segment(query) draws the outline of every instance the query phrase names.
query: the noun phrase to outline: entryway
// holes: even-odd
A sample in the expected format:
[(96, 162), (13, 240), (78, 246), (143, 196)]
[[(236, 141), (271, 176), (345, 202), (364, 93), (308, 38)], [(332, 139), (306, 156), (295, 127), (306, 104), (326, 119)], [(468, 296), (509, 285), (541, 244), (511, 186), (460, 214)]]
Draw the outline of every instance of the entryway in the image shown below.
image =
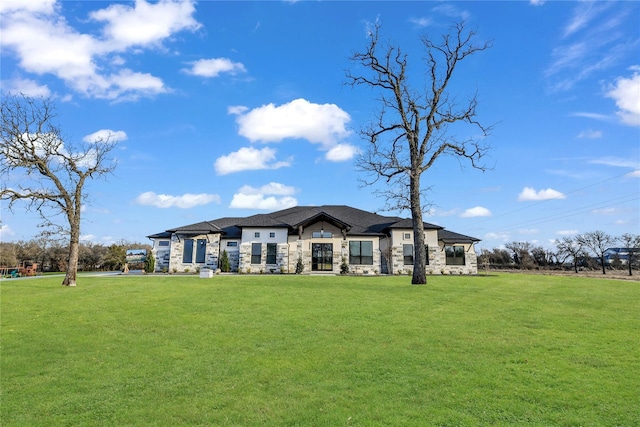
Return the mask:
[(312, 243), (312, 271), (333, 271), (333, 244), (329, 243)]

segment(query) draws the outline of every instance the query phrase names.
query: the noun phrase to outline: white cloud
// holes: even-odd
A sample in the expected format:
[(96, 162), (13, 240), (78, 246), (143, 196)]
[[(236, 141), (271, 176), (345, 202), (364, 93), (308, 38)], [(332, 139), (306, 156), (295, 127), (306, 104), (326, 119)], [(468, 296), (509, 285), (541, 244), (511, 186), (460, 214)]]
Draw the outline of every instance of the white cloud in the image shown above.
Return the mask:
[(578, 234), (578, 230), (560, 230), (555, 232), (557, 233), (555, 234), (562, 236), (570, 236)]
[(555, 199), (565, 199), (566, 197), (564, 194), (556, 190), (550, 188), (542, 190), (537, 191), (533, 188), (529, 187), (525, 187), (519, 195), (518, 198), (519, 201), (541, 201)]
[(176, 207), (185, 209), (208, 204), (213, 202), (220, 203), (220, 197), (215, 194), (208, 194), (204, 193), (198, 194), (193, 194), (187, 193), (180, 196), (176, 196), (161, 194), (157, 194), (154, 192), (150, 191), (140, 194), (135, 200), (136, 203), (141, 205), (154, 206), (160, 208)]
[(638, 169), (625, 175), (625, 177), (632, 178), (640, 178), (640, 169)]
[(91, 143), (108, 141), (113, 142), (125, 141), (128, 137), (125, 131), (115, 131), (108, 129), (103, 129), (95, 132), (84, 137), (83, 141)]
[(87, 96), (112, 100), (135, 99), (142, 95), (147, 96), (169, 92), (162, 80), (150, 74), (138, 72), (123, 67), (125, 59), (119, 54), (134, 49), (159, 47), (161, 42), (177, 32), (187, 30), (194, 31), (200, 26), (193, 18), (195, 7), (193, 2), (164, 1), (151, 4), (144, 0), (137, 0), (133, 6), (118, 4), (91, 13), (88, 18), (100, 24), (104, 23), (101, 36), (79, 32), (67, 22), (60, 12), (62, 4), (49, 1), (12, 1), (2, 3), (1, 37), (2, 49), (14, 51), (18, 58), (19, 66), (25, 71), (41, 75), (51, 74), (64, 81), (68, 87)]
[(2, 81), (2, 86), (7, 93), (14, 94), (19, 94), (21, 93), (33, 97), (42, 97), (46, 98), (50, 96), (51, 92), (48, 86), (38, 84), (35, 80), (27, 79), (15, 78), (17, 79), (5, 80)]
[(303, 99), (297, 99), (285, 104), (277, 106), (271, 103), (251, 110), (243, 111), (235, 106), (233, 111), (237, 116), (236, 120), (239, 126), (239, 134), (254, 142), (280, 142), (285, 139), (305, 139), (313, 143), (319, 143), (326, 149), (330, 149), (340, 140), (348, 136), (351, 132), (346, 129), (346, 125), (351, 119), (347, 113), (334, 104), (316, 104)]
[(338, 144), (328, 150), (325, 156), (327, 160), (337, 162), (346, 161), (351, 159), (359, 152), (358, 148), (352, 145), (348, 144)]
[(609, 157), (603, 157), (599, 159), (591, 160), (588, 162), (591, 164), (599, 164), (609, 166), (627, 168), (636, 168), (640, 167), (639, 161), (635, 160), (631, 160), (627, 158), (624, 158), (608, 156)]
[(257, 188), (246, 185), (240, 188), (233, 198), (230, 204), (229, 208), (248, 209), (273, 210), (279, 210), (289, 208), (297, 205), (297, 199), (291, 196), (296, 192), (294, 187), (284, 185), (279, 183), (272, 182), (261, 187)]
[(617, 113), (623, 123), (633, 126), (640, 126), (640, 74), (636, 73), (630, 78), (618, 78), (615, 83), (606, 95), (606, 96), (614, 99), (618, 108)]
[(536, 234), (540, 231), (537, 229), (519, 229), (518, 232), (520, 234), (530, 235), (532, 234)]
[(490, 240), (500, 240), (505, 242), (509, 240), (510, 240), (510, 234), (507, 232), (490, 232), (485, 234), (485, 239)]
[(195, 12), (195, 4), (191, 1), (173, 1), (173, 0), (150, 3), (144, 0), (136, 0), (133, 6), (121, 4), (112, 4), (106, 8), (91, 13), (89, 17), (95, 21), (106, 23), (103, 31), (109, 51), (115, 51), (125, 49), (134, 46), (156, 45), (173, 34), (183, 30), (195, 31), (201, 26), (192, 16)]
[(214, 167), (218, 175), (223, 175), (248, 170), (278, 169), (282, 167), (290, 166), (290, 162), (286, 161), (276, 161), (276, 150), (268, 147), (262, 149), (258, 149), (251, 147), (244, 147), (239, 150), (228, 155), (219, 157), (214, 163)]
[(590, 129), (582, 131), (578, 134), (577, 138), (597, 139), (602, 137), (602, 132), (600, 131), (595, 131)]
[(9, 225), (3, 224), (1, 225), (0, 226), (0, 241), (4, 242), (8, 241), (9, 238), (15, 236), (15, 232), (13, 231)]
[(534, 6), (542, 6), (545, 2), (545, 0), (530, 0), (530, 4)]
[(492, 214), (489, 209), (479, 206), (475, 206), (477, 207), (470, 208), (464, 211), (460, 216), (464, 218), (481, 217), (488, 217), (492, 215)]
[(271, 182), (258, 188), (253, 187), (246, 185), (240, 188), (238, 191), (243, 194), (252, 195), (266, 194), (273, 195), (291, 195), (295, 194), (296, 190), (294, 187), (285, 185), (280, 183)]
[(595, 209), (591, 211), (593, 214), (600, 215), (611, 215), (619, 213), (617, 212), (619, 211), (615, 208), (604, 208), (600, 209)]
[(410, 18), (409, 21), (410, 22), (420, 27), (424, 27), (428, 26), (432, 24), (432, 20), (429, 18), (425, 17), (421, 17), (419, 18)]
[(216, 77), (223, 73), (227, 73), (234, 75), (246, 72), (244, 65), (242, 63), (234, 62), (227, 58), (214, 58), (210, 59), (203, 59), (189, 63), (193, 66), (189, 69), (184, 69), (182, 70), (188, 74), (204, 77)]

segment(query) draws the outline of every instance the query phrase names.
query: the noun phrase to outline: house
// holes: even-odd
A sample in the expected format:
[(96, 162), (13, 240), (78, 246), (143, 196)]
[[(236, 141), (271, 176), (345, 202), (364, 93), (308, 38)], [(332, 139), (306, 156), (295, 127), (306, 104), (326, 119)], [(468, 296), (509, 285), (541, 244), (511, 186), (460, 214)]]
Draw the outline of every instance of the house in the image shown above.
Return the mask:
[[(156, 271), (180, 272), (195, 271), (200, 268), (218, 269), (220, 257), (226, 250), (232, 271), (244, 273), (294, 273), (298, 264), (302, 264), (304, 273), (340, 273), (343, 265), (347, 264), (351, 273), (362, 274), (410, 274), (413, 269), (414, 259), (412, 220), (393, 216), (384, 216), (343, 205), (299, 206), (266, 214), (259, 214), (243, 218), (228, 217), (186, 225), (148, 236), (153, 242), (153, 252), (156, 259)], [(427, 273), (432, 274), (477, 274), (477, 259), (474, 245), (479, 239), (452, 232), (436, 225), (424, 223), (428, 259)]]

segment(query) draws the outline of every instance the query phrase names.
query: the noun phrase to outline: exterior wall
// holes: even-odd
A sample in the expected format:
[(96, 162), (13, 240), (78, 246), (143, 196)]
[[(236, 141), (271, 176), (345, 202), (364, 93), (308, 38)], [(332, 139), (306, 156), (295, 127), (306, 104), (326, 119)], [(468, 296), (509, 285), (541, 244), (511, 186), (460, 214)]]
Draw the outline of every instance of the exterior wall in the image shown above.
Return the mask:
[[(231, 272), (237, 272), (239, 267), (239, 257), (241, 241), (236, 239), (221, 239), (220, 246), (220, 256), (222, 256), (222, 252), (226, 250), (229, 262)], [(237, 246), (228, 246), (228, 242), (234, 242)]]
[[(153, 242), (152, 253), (156, 261), (155, 264), (155, 272), (169, 272), (169, 266), (171, 247), (171, 242), (168, 238), (166, 239), (154, 239)], [(169, 244), (166, 246), (160, 246), (160, 242), (166, 242)]]
[[(169, 272), (194, 272), (201, 268), (205, 267), (214, 270), (218, 269), (218, 264), (220, 252), (220, 235), (216, 234), (185, 236), (180, 236), (173, 234), (171, 240), (171, 248), (169, 266)], [(205, 263), (196, 263), (196, 245), (194, 245), (193, 252), (193, 263), (183, 263), (183, 256), (184, 242), (187, 238), (196, 241), (199, 239), (203, 239), (207, 240), (205, 254)]]
[[(461, 244), (453, 244), (456, 246), (463, 246), (465, 255), (465, 265), (447, 265), (444, 249), (445, 244), (438, 241), (438, 235), (437, 230), (425, 230), (425, 244), (428, 245), (428, 258), (429, 262), (426, 269), (428, 274), (477, 274), (477, 258), (473, 244), (469, 243)], [(412, 274), (413, 270), (413, 265), (405, 265), (404, 261), (403, 244), (409, 244), (413, 245), (413, 231), (408, 229), (403, 230), (394, 230), (391, 234), (390, 247), (387, 242), (381, 247), (387, 257), (388, 255), (390, 260), (388, 274)]]
[[(248, 228), (243, 230), (242, 239), (222, 239), (219, 234), (188, 236), (172, 236), (169, 247), (159, 246), (159, 242), (166, 239), (154, 239), (153, 253), (156, 258), (156, 271), (181, 272), (195, 272), (199, 269), (205, 267), (215, 270), (219, 268), (219, 258), (223, 250), (227, 250), (231, 271), (245, 273), (295, 273), (299, 256), (302, 260), (305, 274), (312, 273), (312, 243), (331, 243), (333, 250), (330, 273), (339, 274), (344, 259), (349, 265), (349, 272), (355, 274), (411, 274), (414, 265), (404, 265), (403, 244), (413, 244), (413, 231), (409, 229), (392, 231), (389, 237), (367, 236), (350, 236), (345, 240), (340, 229), (325, 222), (314, 224), (305, 228), (300, 241), (298, 234), (288, 236), (288, 230), (284, 228)], [(425, 230), (425, 238), (428, 249), (429, 263), (427, 267), (427, 274), (477, 274), (477, 257), (472, 243), (454, 245), (464, 247), (465, 265), (446, 265), (445, 243), (437, 241), (437, 230)], [(373, 265), (359, 265), (349, 264), (349, 245), (350, 241), (371, 241), (373, 245)], [(199, 239), (206, 239), (205, 263), (195, 263), (197, 244), (194, 244), (193, 263), (183, 263), (183, 251), (185, 239), (193, 239), (195, 243)], [(261, 243), (261, 263), (251, 264), (252, 243)], [(276, 264), (266, 264), (268, 242), (276, 244)], [(313, 236), (313, 232), (319, 232), (323, 229), (326, 237)], [(237, 246), (227, 246), (227, 242), (237, 242)], [(257, 238), (255, 233), (261, 233)]]
[[(238, 271), (244, 273), (285, 273), (289, 271), (289, 246), (287, 242), (288, 229), (284, 228), (271, 228), (267, 227), (261, 228), (246, 228), (242, 230), (242, 242), (239, 246), (238, 261)], [(251, 264), (251, 254), (253, 242), (261, 244), (261, 262), (258, 264)], [(276, 244), (276, 264), (267, 264), (267, 243)]]

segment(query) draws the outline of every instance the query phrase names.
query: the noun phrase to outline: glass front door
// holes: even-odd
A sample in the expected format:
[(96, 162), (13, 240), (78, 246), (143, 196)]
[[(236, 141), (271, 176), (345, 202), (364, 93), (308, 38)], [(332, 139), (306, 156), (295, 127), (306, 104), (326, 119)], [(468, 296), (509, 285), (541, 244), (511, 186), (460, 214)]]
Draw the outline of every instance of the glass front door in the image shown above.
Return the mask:
[(312, 271), (333, 271), (333, 244), (329, 243), (312, 243)]

